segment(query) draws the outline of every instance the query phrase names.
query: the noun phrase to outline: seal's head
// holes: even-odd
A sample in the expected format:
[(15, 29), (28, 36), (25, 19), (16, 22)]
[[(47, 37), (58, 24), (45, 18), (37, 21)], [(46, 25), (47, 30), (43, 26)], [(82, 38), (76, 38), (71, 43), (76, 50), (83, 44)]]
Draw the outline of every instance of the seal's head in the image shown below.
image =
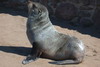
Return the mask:
[(48, 11), (46, 7), (39, 3), (35, 2), (29, 2), (28, 4), (28, 8), (29, 16), (36, 17), (41, 17), (46, 16), (47, 18), (48, 12)]

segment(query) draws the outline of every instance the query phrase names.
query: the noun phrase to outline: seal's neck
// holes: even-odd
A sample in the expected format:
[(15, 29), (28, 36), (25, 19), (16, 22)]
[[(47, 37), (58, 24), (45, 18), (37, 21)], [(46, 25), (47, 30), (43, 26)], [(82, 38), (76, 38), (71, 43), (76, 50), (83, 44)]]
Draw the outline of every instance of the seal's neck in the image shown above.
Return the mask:
[(51, 24), (49, 17), (40, 17), (38, 18), (34, 17), (36, 18), (29, 17), (27, 24), (29, 24), (30, 28), (33, 30), (35, 30), (43, 27), (48, 24), (52, 25)]

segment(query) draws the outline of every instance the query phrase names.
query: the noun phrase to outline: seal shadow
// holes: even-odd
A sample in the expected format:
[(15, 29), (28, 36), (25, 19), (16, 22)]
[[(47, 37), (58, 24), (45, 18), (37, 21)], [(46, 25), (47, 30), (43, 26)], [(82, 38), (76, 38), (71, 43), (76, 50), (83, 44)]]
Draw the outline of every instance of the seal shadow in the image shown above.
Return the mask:
[(25, 47), (21, 47), (9, 46), (0, 46), (0, 51), (2, 51), (7, 53), (11, 53), (23, 56), (26, 56), (30, 53), (31, 49), (32, 48)]
[[(26, 58), (28, 54), (30, 54), (32, 48), (30, 47), (31, 48), (27, 47), (21, 47), (9, 46), (0, 46), (0, 51), (7, 53), (11, 53), (23, 56), (26, 56)], [(46, 58), (46, 57), (42, 55), (42, 56), (39, 57), (42, 58), (49, 59), (51, 58)], [(52, 60), (53, 60), (53, 59), (52, 58)]]

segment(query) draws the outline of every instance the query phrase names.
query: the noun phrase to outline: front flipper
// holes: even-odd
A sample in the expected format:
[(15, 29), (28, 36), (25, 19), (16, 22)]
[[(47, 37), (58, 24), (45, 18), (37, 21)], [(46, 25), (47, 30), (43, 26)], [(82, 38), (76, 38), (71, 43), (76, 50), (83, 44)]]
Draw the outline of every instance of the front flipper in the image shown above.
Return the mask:
[(41, 53), (38, 49), (35, 42), (34, 44), (33, 42), (33, 48), (32, 46), (31, 52), (27, 57), (27, 58), (22, 61), (22, 64), (27, 64), (38, 59), (40, 57)]
[(28, 55), (27, 58), (22, 61), (22, 64), (27, 64), (34, 61), (38, 59), (38, 57), (30, 55)]

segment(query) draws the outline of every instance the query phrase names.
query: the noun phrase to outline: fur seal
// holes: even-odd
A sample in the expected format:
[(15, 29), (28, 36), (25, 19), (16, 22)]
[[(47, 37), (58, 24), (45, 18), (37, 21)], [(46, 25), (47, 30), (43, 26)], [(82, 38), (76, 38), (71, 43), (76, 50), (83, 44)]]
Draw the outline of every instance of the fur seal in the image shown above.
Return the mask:
[(33, 47), (32, 46), (31, 52), (27, 57), (27, 58), (22, 61), (23, 64), (27, 64), (33, 61), (34, 61), (41, 56), (43, 56), (43, 57), (55, 60), (55, 62), (51, 62), (49, 63), (56, 64), (62, 64), (60, 65), (67, 64), (77, 64), (82, 62), (84, 57), (85, 49), (84, 45), (81, 40), (80, 40), (77, 38), (73, 36), (66, 35), (59, 32), (55, 29), (50, 20), (48, 14), (49, 14), (47, 8), (41, 4), (36, 2), (31, 2), (28, 4), (29, 10), (29, 15), (27, 23), (27, 35)]

